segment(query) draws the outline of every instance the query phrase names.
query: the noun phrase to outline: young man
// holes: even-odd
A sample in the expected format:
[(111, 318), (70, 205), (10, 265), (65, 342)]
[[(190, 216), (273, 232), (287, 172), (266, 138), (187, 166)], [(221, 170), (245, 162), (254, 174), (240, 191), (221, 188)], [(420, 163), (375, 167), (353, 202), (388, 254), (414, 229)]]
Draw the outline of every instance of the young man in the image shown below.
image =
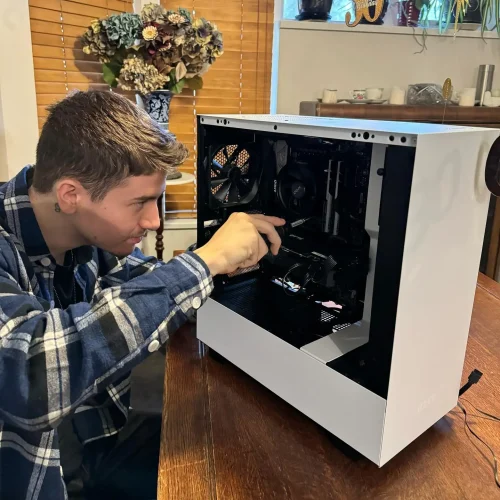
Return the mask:
[(68, 422), (86, 451), (86, 470), (91, 481), (98, 462), (93, 453), (100, 456), (126, 423), (129, 406), (129, 371), (167, 341), (193, 310), (201, 306), (212, 290), (212, 276), (255, 264), (269, 251), (260, 234), (266, 235), (275, 254), (281, 243), (274, 226), (285, 223), (279, 218), (233, 214), (205, 246), (164, 263), (145, 257), (135, 247), (147, 232), (159, 227), (157, 200), (165, 190), (165, 174), (186, 159), (186, 149), (134, 105), (115, 93), (90, 91), (75, 93), (52, 107), (40, 136), (35, 167), (27, 167), (0, 189), (0, 498), (65, 499), (66, 489), (60, 464), (59, 429)]

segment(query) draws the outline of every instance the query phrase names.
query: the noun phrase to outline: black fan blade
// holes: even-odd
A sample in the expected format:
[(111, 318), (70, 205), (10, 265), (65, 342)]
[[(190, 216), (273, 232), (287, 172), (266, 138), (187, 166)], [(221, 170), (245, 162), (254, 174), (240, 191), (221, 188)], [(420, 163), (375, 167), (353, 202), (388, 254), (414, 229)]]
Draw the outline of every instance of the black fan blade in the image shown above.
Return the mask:
[(250, 191), (251, 189), (251, 185), (250, 183), (246, 183), (244, 182), (240, 179), (237, 184), (240, 194), (241, 197), (243, 197), (247, 195)]
[(226, 179), (223, 183), (220, 188), (214, 195), (217, 200), (221, 202), (223, 202), (225, 199), (228, 193), (232, 183), (229, 179)]
[(295, 169), (291, 169), (288, 173), (288, 176), (293, 179), (303, 182), (303, 177), (300, 171)]
[(211, 185), (212, 189), (216, 188), (222, 184), (228, 179), (225, 178), (223, 179), (217, 179), (211, 180)]
[(214, 173), (217, 178), (218, 178), (222, 175), (225, 174), (224, 168), (217, 160), (213, 159), (212, 161), (212, 165), (211, 172)]
[(281, 182), (280, 189), (283, 191), (291, 191), (293, 183), (292, 181), (286, 182), (285, 180), (282, 184)]
[[(216, 168), (213, 170), (218, 178), (222, 174), (226, 174), (230, 170), (231, 166), (229, 159), (230, 158), (230, 154), (228, 150), (228, 146), (226, 145), (216, 152), (212, 160), (212, 166)], [(215, 159), (221, 153), (224, 157), (220, 162)]]
[(235, 160), (237, 160), (238, 157), (242, 150), (242, 148), (241, 146), (237, 146), (233, 151), (229, 157), (227, 163), (231, 165), (232, 165)]
[(231, 203), (237, 202), (239, 197), (238, 198), (239, 191), (238, 193), (238, 188), (236, 184), (237, 183), (231, 183), (229, 191), (228, 202)]

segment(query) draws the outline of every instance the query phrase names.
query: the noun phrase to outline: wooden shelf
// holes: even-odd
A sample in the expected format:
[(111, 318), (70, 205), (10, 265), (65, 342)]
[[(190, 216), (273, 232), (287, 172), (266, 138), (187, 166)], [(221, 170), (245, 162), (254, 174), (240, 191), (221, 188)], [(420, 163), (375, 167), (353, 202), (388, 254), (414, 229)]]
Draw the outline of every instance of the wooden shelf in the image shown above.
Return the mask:
[(316, 101), (305, 101), (300, 103), (300, 115), (329, 117), (400, 121), (412, 121), (430, 123), (442, 123), (453, 125), (481, 126), (490, 128), (500, 128), (500, 108), (476, 107), (462, 107), (454, 105), (448, 105), (445, 110), (443, 105), (428, 106), (406, 105), (395, 105), (353, 104), (326, 104)]

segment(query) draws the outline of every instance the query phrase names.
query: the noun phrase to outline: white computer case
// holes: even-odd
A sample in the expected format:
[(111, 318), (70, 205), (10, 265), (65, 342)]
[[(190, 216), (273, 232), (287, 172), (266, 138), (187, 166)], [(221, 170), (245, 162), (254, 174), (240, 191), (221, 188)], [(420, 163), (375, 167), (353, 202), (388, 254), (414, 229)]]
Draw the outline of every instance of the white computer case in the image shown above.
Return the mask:
[[(328, 367), (322, 357), (340, 356), (364, 342), (367, 331), (332, 334), (306, 349), (298, 349), (210, 298), (198, 313), (197, 336), (204, 343), (343, 441), (380, 466), (384, 464), (452, 409), (456, 405), (461, 378), (490, 197), (484, 178), (485, 163), (491, 148), (500, 135), (499, 130), (410, 123), (282, 116), (252, 115), (220, 116), (204, 115), (199, 123), (206, 125), (369, 142), (373, 143), (371, 184), (366, 225), (372, 239), (371, 258), (376, 252), (377, 218), (381, 178), (373, 174), (383, 164), (386, 148), (393, 144), (416, 149), (409, 205), (387, 398), (382, 398)], [(371, 305), (366, 305), (363, 321), (369, 322)]]

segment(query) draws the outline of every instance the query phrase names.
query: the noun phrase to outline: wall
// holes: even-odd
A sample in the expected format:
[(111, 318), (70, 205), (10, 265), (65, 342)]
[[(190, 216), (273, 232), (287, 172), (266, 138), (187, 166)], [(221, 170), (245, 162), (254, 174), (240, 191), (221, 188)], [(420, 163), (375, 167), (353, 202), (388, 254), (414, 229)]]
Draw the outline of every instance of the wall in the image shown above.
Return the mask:
[(2, 48), (0, 55), (0, 181), (5, 181), (12, 177), (27, 164), (34, 162), (38, 133), (37, 113), (29, 15), (28, 0), (0, 0), (0, 44)]
[[(500, 87), (500, 44), (496, 33), (487, 33), (486, 43), (480, 37), (478, 32), (458, 32), (456, 39), (452, 36), (437, 36), (436, 30), (430, 30), (427, 39), (427, 50), (420, 54), (416, 54), (420, 49), (410, 28), (362, 25), (352, 29), (342, 24), (292, 21), (280, 21), (279, 26), (279, 37), (275, 50), (278, 55), (276, 80), (277, 84), (276, 111), (280, 113), (298, 114), (300, 101), (313, 100), (321, 96), (323, 87), (337, 89), (340, 97), (348, 97), (348, 91), (353, 88), (384, 87), (387, 97), (392, 86), (406, 87), (412, 83), (443, 83), (446, 78), (450, 77), (456, 90), (476, 86), (477, 72), (479, 64), (497, 64), (494, 85)], [(416, 29), (417, 39), (421, 39), (422, 30)]]

